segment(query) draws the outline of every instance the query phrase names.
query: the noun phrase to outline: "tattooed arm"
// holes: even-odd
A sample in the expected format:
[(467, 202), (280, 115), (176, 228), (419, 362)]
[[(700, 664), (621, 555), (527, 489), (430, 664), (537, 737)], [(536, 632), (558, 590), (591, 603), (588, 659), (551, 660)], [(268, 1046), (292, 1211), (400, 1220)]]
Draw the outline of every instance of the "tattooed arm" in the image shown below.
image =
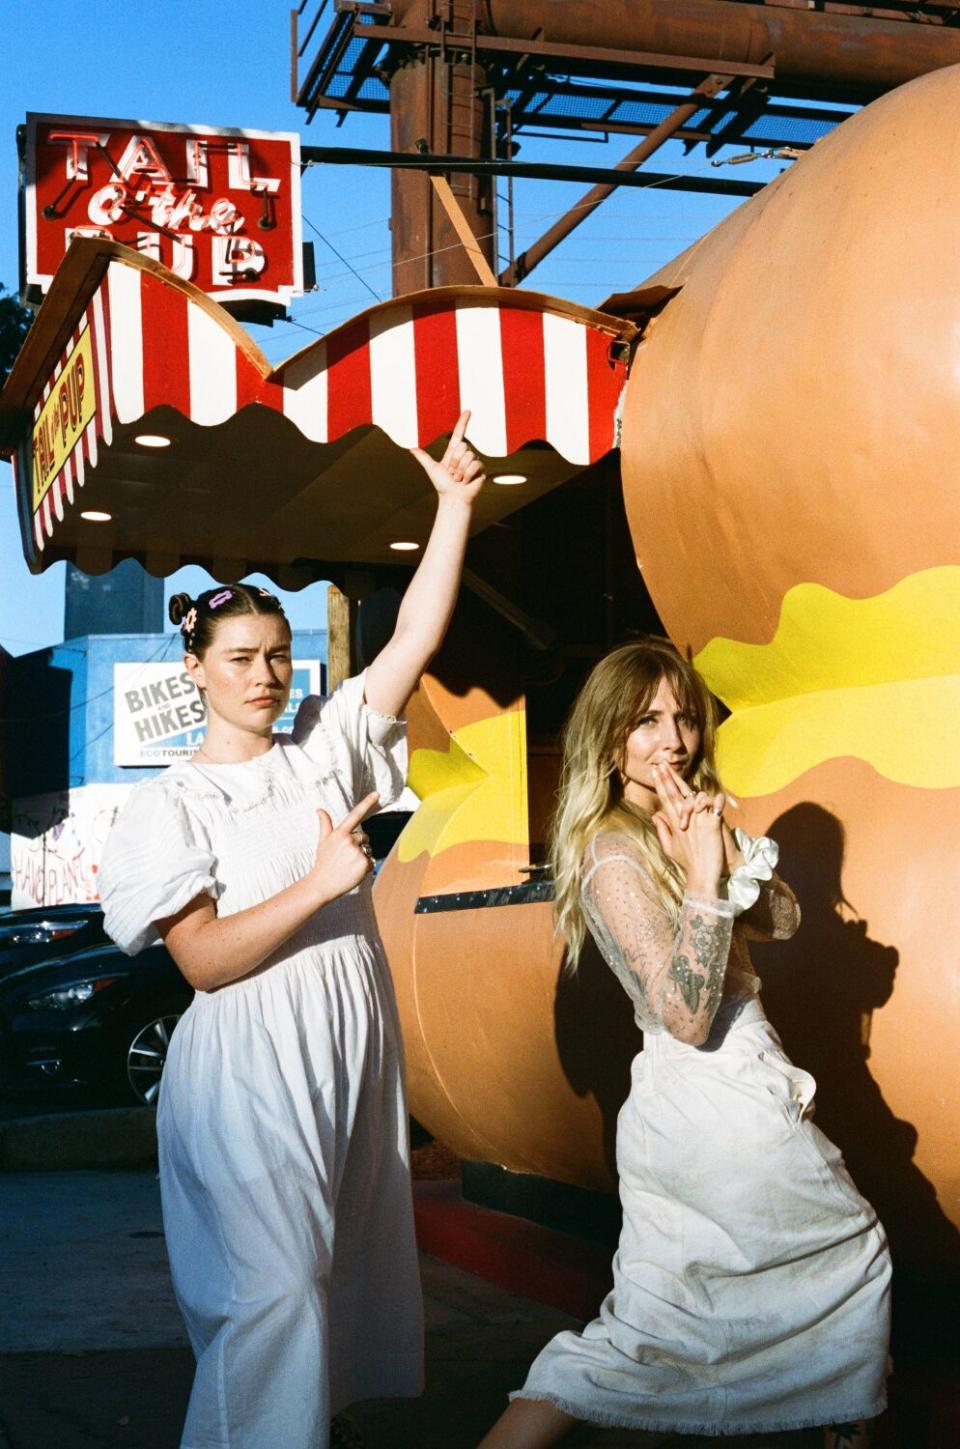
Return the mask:
[(722, 996), (732, 934), (733, 914), (726, 901), (696, 898), (688, 893), (684, 896), (669, 966), (663, 978), (657, 1003), (659, 1019), (671, 1034), (693, 1045), (700, 1045), (707, 1039)]
[(722, 996), (732, 934), (733, 910), (727, 901), (686, 893), (675, 925), (641, 857), (628, 837), (606, 832), (593, 841), (581, 888), (585, 918), (602, 952), (637, 1002), (640, 1022), (663, 1029), (691, 1045), (701, 1045), (707, 1038)]

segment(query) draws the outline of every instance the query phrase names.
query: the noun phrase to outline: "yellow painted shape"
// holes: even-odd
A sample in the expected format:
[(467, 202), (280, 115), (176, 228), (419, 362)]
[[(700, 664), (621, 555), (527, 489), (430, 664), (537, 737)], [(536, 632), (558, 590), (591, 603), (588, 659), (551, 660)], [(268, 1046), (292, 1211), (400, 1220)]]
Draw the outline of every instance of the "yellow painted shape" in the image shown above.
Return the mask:
[(95, 414), (97, 402), (95, 377), (90, 329), (86, 326), (58, 377), (50, 383), (51, 390), (32, 431), (33, 479), (33, 511), (37, 509)]
[(932, 678), (803, 695), (733, 715), (720, 729), (718, 739), (718, 763), (722, 779), (734, 795), (755, 796), (773, 793), (822, 761), (846, 756), (861, 759), (890, 781), (917, 787), (943, 789), (960, 785), (960, 751), (957, 746), (957, 720), (960, 716), (960, 678)]
[(722, 638), (712, 640), (694, 661), (708, 683), (733, 712), (718, 733), (718, 760), (723, 777), (733, 794), (758, 795), (774, 792), (823, 760), (851, 756), (865, 761), (891, 781), (926, 788), (947, 788), (960, 784), (960, 753), (956, 745), (956, 721), (960, 704), (960, 567), (944, 566), (908, 576), (883, 594), (860, 600), (846, 598), (818, 584), (800, 584), (786, 593), (776, 634), (767, 645), (753, 645)]
[(525, 710), (510, 710), (470, 724), (452, 733), (449, 751), (415, 750), (410, 760), (409, 783), (422, 802), (397, 842), (400, 861), (409, 862), (425, 851), (432, 855), (453, 846), (474, 841), (496, 841), (523, 847), (528, 844), (528, 832)]

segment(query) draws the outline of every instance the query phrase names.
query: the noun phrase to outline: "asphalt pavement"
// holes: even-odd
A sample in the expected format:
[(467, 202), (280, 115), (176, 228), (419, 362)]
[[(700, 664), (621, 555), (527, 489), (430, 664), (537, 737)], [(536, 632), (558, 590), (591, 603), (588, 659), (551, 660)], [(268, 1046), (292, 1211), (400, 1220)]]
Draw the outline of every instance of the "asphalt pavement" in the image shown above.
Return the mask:
[[(170, 1286), (161, 1225), (158, 1185), (154, 1169), (132, 1171), (2, 1172), (0, 1185), (0, 1449), (176, 1449), (192, 1377), (192, 1360)], [(576, 1326), (576, 1319), (423, 1254), (421, 1260), (426, 1307), (428, 1383), (420, 1400), (368, 1403), (351, 1410), (371, 1449), (470, 1449), (493, 1421), (539, 1348), (560, 1328)], [(876, 1449), (956, 1449), (960, 1444), (958, 1396), (945, 1388), (942, 1374), (925, 1380), (922, 1374), (901, 1388), (901, 1411), (878, 1432)], [(583, 1429), (568, 1440), (568, 1449), (618, 1449), (667, 1443), (674, 1449), (698, 1449), (732, 1442)], [(820, 1449), (820, 1434), (810, 1433), (737, 1438), (742, 1449)]]
[[(155, 1171), (2, 1172), (0, 1183), (0, 1449), (176, 1449), (192, 1377), (192, 1360), (169, 1282)], [(500, 1412), (509, 1389), (519, 1384), (532, 1357), (553, 1333), (576, 1324), (568, 1315), (506, 1291), (471, 1274), (423, 1255), (422, 1266), (427, 1322), (428, 1387), (421, 1400), (360, 1405), (352, 1414), (373, 1449), (469, 1449)], [(658, 1442), (653, 1436), (583, 1431), (573, 1444), (640, 1445)], [(809, 1436), (778, 1436), (777, 1443), (819, 1443)]]

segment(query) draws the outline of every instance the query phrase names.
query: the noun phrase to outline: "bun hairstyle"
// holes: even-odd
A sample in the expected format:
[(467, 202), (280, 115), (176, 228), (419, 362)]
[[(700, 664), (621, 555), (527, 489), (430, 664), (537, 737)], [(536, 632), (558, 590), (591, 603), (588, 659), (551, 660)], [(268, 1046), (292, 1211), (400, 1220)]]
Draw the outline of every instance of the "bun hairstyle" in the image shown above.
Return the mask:
[(195, 600), (187, 593), (178, 593), (171, 597), (168, 606), (168, 615), (171, 622), (179, 627), (185, 650), (201, 659), (212, 642), (218, 623), (225, 618), (251, 614), (280, 615), (286, 623), (286, 617), (278, 598), (264, 589), (246, 584), (219, 585), (200, 594)]

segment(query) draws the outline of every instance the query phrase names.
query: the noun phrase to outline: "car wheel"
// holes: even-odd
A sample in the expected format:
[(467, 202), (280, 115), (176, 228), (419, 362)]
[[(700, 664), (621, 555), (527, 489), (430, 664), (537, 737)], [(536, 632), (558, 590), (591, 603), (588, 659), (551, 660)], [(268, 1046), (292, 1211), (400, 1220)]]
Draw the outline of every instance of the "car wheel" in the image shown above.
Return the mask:
[(128, 1037), (124, 1064), (126, 1093), (142, 1104), (155, 1106), (171, 1036), (183, 1012), (183, 1008), (169, 1004), (155, 1009), (154, 1013)]

